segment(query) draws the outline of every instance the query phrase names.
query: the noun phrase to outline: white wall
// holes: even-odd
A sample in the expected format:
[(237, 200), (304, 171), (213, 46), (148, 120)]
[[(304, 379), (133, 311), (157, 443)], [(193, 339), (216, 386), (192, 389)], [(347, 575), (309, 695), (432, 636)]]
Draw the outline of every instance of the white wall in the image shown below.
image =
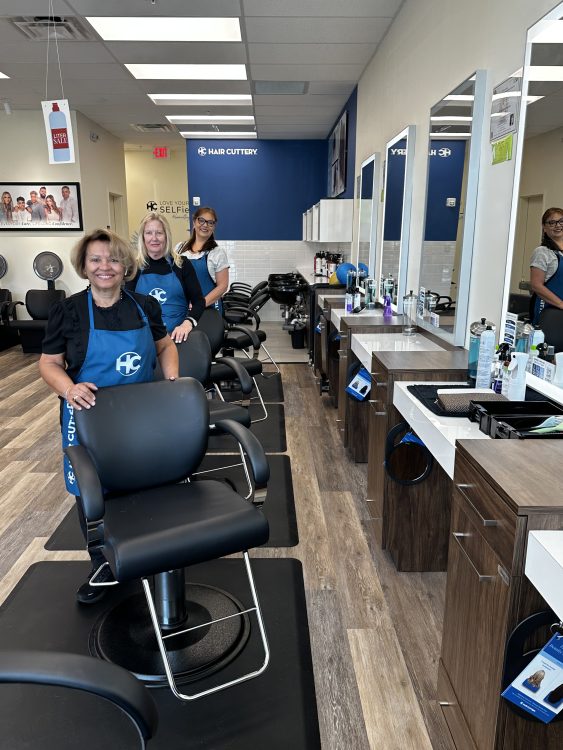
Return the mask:
[[(527, 29), (554, 6), (553, 0), (472, 0), (407, 0), (359, 82), (356, 148), (356, 166), (374, 152), (385, 153), (385, 143), (408, 125), (416, 125), (416, 138), (408, 277), (407, 288), (417, 288), (418, 284), (424, 220), (429, 116), (429, 108), (478, 69), (488, 70), (488, 86), (485, 119), (489, 117), (491, 89), (522, 66)], [(481, 156), (475, 239), (468, 321), (482, 316), (500, 322), (507, 248), (514, 161), (492, 167), (487, 121)]]
[[(123, 143), (80, 113), (71, 112), (74, 133), (76, 164), (49, 165), (43, 117), (41, 111), (15, 111), (9, 116), (1, 116), (0, 129), (3, 145), (1, 179), (2, 183), (25, 182), (38, 185), (51, 182), (80, 182), (85, 231), (109, 225), (109, 192), (126, 196)], [(83, 288), (85, 282), (76, 275), (70, 263), (70, 251), (82, 232), (1, 231), (0, 236), (0, 254), (7, 258), (8, 272), (0, 283), (11, 290), (14, 300), (24, 300), (27, 290), (33, 288), (46, 288), (46, 283), (38, 278), (33, 271), (33, 260), (40, 251), (51, 250), (61, 257), (64, 268), (63, 274), (56, 282), (57, 287), (71, 294)], [(90, 131), (99, 135), (97, 142), (90, 141)], [(18, 307), (18, 318), (28, 317)]]

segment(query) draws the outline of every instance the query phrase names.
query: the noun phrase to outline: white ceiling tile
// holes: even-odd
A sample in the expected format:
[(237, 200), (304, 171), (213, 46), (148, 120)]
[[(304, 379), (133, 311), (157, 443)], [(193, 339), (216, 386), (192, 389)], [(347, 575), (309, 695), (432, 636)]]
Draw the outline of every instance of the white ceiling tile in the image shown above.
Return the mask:
[(262, 117), (264, 116), (273, 117), (277, 116), (282, 117), (291, 116), (306, 119), (307, 117), (322, 118), (327, 118), (338, 115), (342, 106), (338, 104), (328, 107), (317, 107), (309, 106), (303, 110), (280, 103), (276, 106), (256, 106), (254, 110), (257, 117)]
[(308, 93), (310, 96), (339, 95), (346, 97), (346, 100), (350, 96), (356, 84), (356, 83), (333, 81), (335, 82), (322, 81), (314, 82), (312, 81), (309, 86)]
[[(61, 66), (63, 81), (75, 79), (88, 80), (88, 79), (107, 80), (123, 79), (131, 81), (131, 77), (124, 67), (118, 63), (104, 64), (63, 63)], [(45, 65), (26, 63), (19, 63), (15, 64), (10, 61), (1, 62), (0, 69), (14, 79), (24, 79), (28, 80), (41, 79), (45, 80)], [(59, 72), (56, 64), (50, 63), (49, 76), (52, 81), (59, 81)]]
[[(102, 43), (95, 42), (63, 42), (59, 45), (59, 55), (62, 65), (71, 63), (94, 64), (105, 63), (114, 64), (115, 60)], [(2, 43), (2, 58), (18, 65), (28, 63), (45, 66), (47, 59), (46, 47), (44, 43), (21, 40), (17, 42)], [(55, 46), (51, 44), (49, 54), (49, 65), (57, 66), (57, 54)]]
[(344, 14), (349, 17), (393, 17), (402, 4), (403, 0), (349, 0), (343, 5), (342, 0), (297, 0), (252, 0), (243, 0), (243, 9), (245, 16), (267, 16), (282, 17), (286, 16), (299, 17), (307, 16), (314, 17), (342, 17)]
[(253, 80), (278, 81), (310, 81), (314, 80), (325, 81), (341, 81), (354, 82), (358, 80), (366, 66), (360, 65), (272, 65), (261, 64), (250, 66), (251, 76)]
[(207, 43), (161, 42), (148, 44), (144, 42), (106, 42), (106, 46), (116, 59), (124, 63), (159, 63), (172, 62), (176, 63), (223, 64), (245, 64), (247, 57), (245, 45), (241, 43)]
[(314, 64), (318, 65), (343, 64), (360, 64), (365, 66), (376, 50), (376, 44), (349, 44), (344, 43), (335, 45), (319, 44), (248, 44), (250, 65), (263, 63), (276, 64)]
[(253, 97), (255, 109), (272, 106), (276, 107), (281, 106), (289, 106), (293, 108), (323, 107), (329, 108), (333, 106), (338, 106), (343, 100), (343, 95), (311, 96), (309, 93), (304, 95), (256, 95)]
[[(0, 15), (4, 17), (27, 16), (48, 16), (48, 3), (44, 0), (17, 0), (17, 3), (1, 5)], [(77, 12), (72, 10), (71, 6), (63, 0), (53, 0), (53, 11), (54, 15), (77, 16)]]
[(390, 19), (358, 18), (262, 18), (254, 17), (245, 19), (247, 39), (248, 43), (300, 43), (307, 44), (313, 39), (318, 43), (353, 43), (378, 44), (390, 24)]

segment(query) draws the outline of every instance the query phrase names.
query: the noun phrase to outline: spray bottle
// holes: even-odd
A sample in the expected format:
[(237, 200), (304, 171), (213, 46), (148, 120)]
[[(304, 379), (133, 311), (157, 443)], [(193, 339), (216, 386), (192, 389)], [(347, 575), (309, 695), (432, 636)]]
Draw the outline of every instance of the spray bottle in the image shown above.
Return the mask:
[(60, 111), (58, 103), (54, 102), (52, 106), (52, 111), (49, 115), (49, 125), (50, 127), (54, 161), (59, 162), (68, 162), (70, 159), (70, 151), (68, 137), (68, 130), (66, 117), (64, 113)]

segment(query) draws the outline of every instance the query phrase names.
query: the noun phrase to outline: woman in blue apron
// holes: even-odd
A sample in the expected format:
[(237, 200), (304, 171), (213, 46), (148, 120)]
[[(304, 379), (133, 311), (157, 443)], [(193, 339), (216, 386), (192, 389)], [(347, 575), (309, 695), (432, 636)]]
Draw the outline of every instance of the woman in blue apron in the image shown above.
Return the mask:
[(563, 253), (563, 209), (553, 207), (546, 210), (542, 217), (542, 244), (534, 250), (530, 263), (530, 284), (533, 293), (531, 303), (531, 318), (534, 325), (538, 323), (539, 316), (545, 305), (563, 309), (563, 265), (561, 261)]
[(161, 305), (163, 321), (173, 341), (179, 343), (186, 340), (190, 332), (205, 309), (205, 302), (195, 270), (183, 257), (172, 248), (171, 233), (166, 217), (151, 212), (144, 217), (139, 228), (137, 245), (138, 255), (137, 260), (140, 269), (132, 280), (126, 284), (126, 288), (154, 297)]
[(207, 307), (213, 306), (222, 313), (222, 297), (229, 287), (229, 264), (226, 252), (218, 246), (214, 236), (214, 230), (217, 224), (217, 216), (215, 210), (209, 207), (198, 207), (193, 216), (193, 229), (189, 240), (176, 248), (181, 255), (189, 259), (196, 273)]
[[(62, 448), (78, 444), (74, 420), (74, 409), (95, 408), (97, 388), (151, 381), (157, 356), (165, 377), (178, 378), (178, 358), (177, 351), (163, 325), (159, 306), (153, 298), (125, 291), (122, 286), (124, 279), (135, 274), (137, 268), (133, 248), (110, 231), (98, 230), (83, 238), (73, 250), (72, 263), (79, 276), (89, 281), (89, 288), (51, 307), (39, 367), (42, 378), (62, 399), (61, 408)], [(90, 587), (88, 580), (76, 593), (80, 603), (92, 603), (100, 598), (107, 589)], [(67, 490), (72, 494), (79, 495), (71, 463), (64, 456), (64, 473)], [(93, 570), (104, 562), (100, 553), (92, 556)], [(78, 505), (82, 529), (86, 531), (86, 522)]]

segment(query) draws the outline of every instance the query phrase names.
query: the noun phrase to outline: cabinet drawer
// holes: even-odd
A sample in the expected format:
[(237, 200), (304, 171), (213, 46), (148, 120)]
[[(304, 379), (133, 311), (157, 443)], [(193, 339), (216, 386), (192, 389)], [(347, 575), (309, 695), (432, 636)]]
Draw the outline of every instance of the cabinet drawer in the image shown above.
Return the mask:
[(479, 529), (480, 532), (508, 570), (513, 571), (513, 563), (517, 521), (517, 517), (496, 492), (476, 471), (469, 466), (462, 456), (458, 454), (456, 460), (454, 478), (454, 488), (468, 515)]
[(456, 750), (477, 750), (454, 692), (443, 664), (440, 659), (438, 671), (437, 697), (442, 713), (450, 731)]

